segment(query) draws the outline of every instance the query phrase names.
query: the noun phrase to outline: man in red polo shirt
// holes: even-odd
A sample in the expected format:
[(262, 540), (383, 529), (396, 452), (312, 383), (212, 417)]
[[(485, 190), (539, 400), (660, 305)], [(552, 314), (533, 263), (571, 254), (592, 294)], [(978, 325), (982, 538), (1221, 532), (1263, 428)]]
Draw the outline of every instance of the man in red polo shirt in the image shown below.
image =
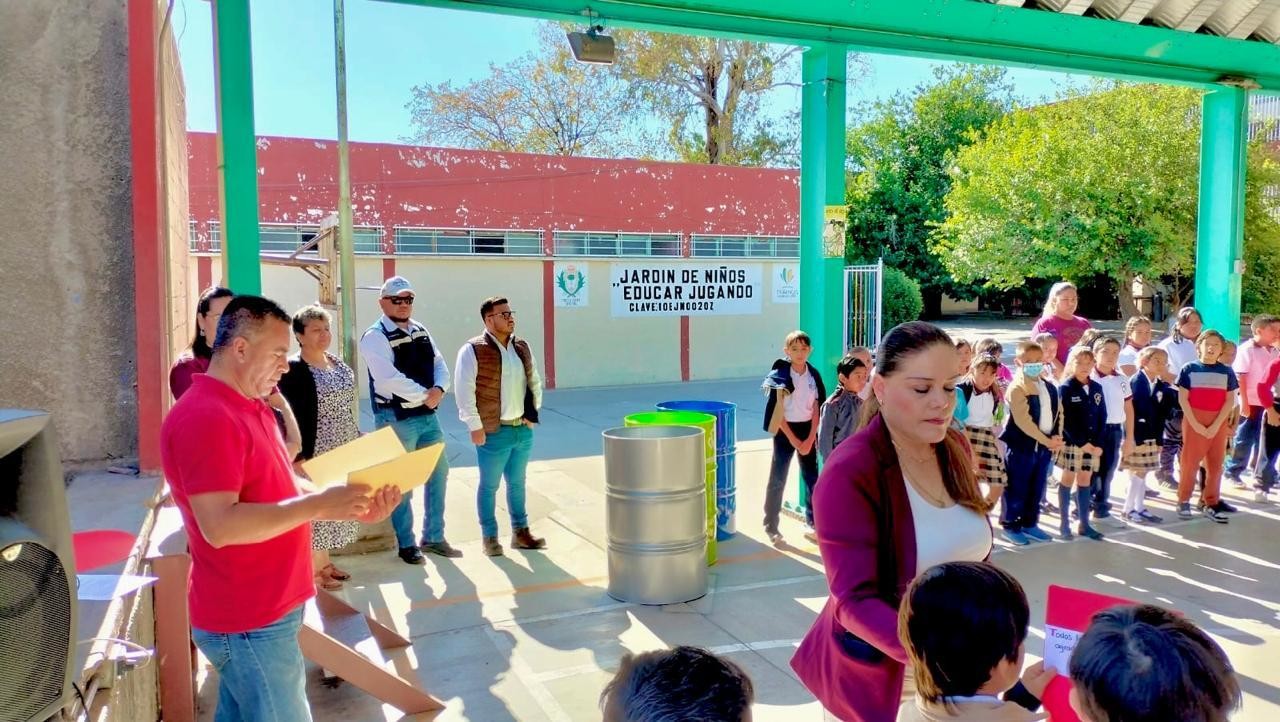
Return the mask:
[(237, 296), (227, 307), (219, 323), (208, 372), (194, 376), (191, 387), (174, 406), (162, 427), (163, 467), (186, 526), (192, 563), (188, 589), (193, 639), (219, 673), (219, 695), (214, 722), (304, 722), (311, 719), (306, 697), (303, 659), (296, 639), (306, 601), (314, 594), (310, 549), (310, 523), (313, 519), (376, 521), (385, 518), (400, 500), (400, 490), (388, 486), (375, 492), (360, 486), (333, 487), (320, 492), (305, 490), (307, 483), (295, 477), (273, 413), (262, 398), (272, 390), (287, 367), (291, 319), (275, 302), (256, 296)]

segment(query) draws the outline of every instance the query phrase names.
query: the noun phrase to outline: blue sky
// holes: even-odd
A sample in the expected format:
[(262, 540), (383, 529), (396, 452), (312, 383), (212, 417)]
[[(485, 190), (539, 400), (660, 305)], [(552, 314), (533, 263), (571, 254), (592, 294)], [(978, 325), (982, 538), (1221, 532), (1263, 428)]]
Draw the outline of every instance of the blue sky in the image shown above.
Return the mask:
[[(503, 64), (532, 49), (536, 42), (536, 21), (474, 12), (439, 10), (372, 0), (346, 0), (347, 30), (349, 131), (352, 141), (398, 142), (411, 133), (406, 103), (413, 85), (451, 80), (457, 85), (485, 75), (490, 63)], [(326, 138), (336, 137), (332, 0), (260, 0), (251, 3), (256, 125), (258, 134)], [(211, 4), (205, 0), (177, 0), (171, 24), (178, 36), (186, 86), (188, 128), (195, 130), (215, 130)], [(850, 104), (887, 97), (928, 79), (935, 62), (888, 56), (870, 56), (870, 73), (848, 91)], [(1012, 69), (1009, 76), (1018, 95), (1029, 100), (1052, 98), (1063, 84), (1080, 77), (1029, 69)], [(799, 106), (798, 89), (782, 88), (769, 101), (781, 110)]]

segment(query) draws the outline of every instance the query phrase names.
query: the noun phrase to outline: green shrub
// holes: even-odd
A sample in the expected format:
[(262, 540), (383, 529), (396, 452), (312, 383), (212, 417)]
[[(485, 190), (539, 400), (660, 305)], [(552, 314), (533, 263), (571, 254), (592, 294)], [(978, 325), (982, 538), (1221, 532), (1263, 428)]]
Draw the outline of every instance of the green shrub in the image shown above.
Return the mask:
[(882, 296), (883, 328), (885, 332), (897, 325), (918, 319), (923, 309), (923, 299), (919, 283), (906, 275), (903, 271), (887, 266), (884, 270)]

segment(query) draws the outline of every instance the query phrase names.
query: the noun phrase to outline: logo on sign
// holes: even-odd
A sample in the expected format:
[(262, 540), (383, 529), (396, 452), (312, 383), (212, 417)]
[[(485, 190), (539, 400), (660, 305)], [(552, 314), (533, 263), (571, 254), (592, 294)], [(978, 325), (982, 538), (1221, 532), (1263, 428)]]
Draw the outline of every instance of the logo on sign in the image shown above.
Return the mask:
[(794, 270), (788, 266), (781, 267), (779, 274), (779, 279), (784, 286), (793, 286), (797, 276)]
[(570, 264), (563, 269), (557, 276), (557, 285), (567, 298), (576, 298), (586, 285), (585, 273), (572, 264)]

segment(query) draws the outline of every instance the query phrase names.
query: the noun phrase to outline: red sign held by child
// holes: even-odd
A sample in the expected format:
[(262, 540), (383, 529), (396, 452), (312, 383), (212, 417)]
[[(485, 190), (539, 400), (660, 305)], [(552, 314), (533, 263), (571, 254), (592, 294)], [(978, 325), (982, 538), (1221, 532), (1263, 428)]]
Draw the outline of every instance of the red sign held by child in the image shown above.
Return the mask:
[(1045, 666), (1056, 670), (1060, 674), (1049, 684), (1042, 701), (1053, 722), (1080, 722), (1068, 703), (1071, 686), (1069, 675), (1069, 662), (1075, 647), (1096, 613), (1115, 606), (1136, 604), (1132, 600), (1051, 584), (1048, 589), (1045, 630), (1044, 655)]

